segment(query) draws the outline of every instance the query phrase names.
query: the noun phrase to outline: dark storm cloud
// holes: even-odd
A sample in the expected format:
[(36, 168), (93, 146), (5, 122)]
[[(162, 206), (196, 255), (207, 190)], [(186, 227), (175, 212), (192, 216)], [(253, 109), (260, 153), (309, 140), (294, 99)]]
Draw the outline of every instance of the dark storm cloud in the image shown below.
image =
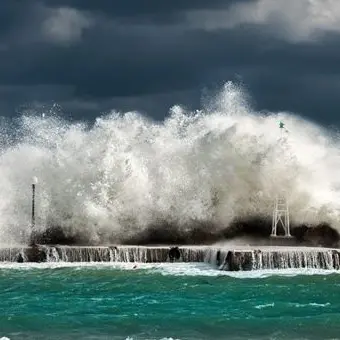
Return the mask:
[(150, 0), (146, 1), (132, 0), (117, 1), (107, 0), (96, 1), (88, 0), (50, 0), (45, 2), (52, 6), (56, 7), (63, 6), (68, 6), (84, 10), (97, 11), (106, 13), (113, 17), (142, 17), (148, 15), (155, 18), (160, 15), (165, 17), (180, 13), (183, 11), (194, 9), (206, 9), (226, 7), (236, 1), (215, 0), (211, 1), (201, 0), (178, 0), (166, 1)]
[[(5, 114), (29, 102), (57, 101), (76, 118), (92, 118), (111, 109), (146, 111), (160, 120), (171, 105), (182, 103), (191, 108), (199, 106), (202, 90), (207, 87), (215, 88), (230, 79), (241, 79), (252, 96), (257, 109), (297, 111), (326, 124), (337, 121), (336, 113), (339, 84), (337, 77), (340, 71), (337, 65), (340, 52), (340, 41), (336, 33), (315, 41), (309, 41), (309, 33), (314, 27), (310, 25), (301, 29), (302, 38), (298, 41), (292, 41), (281, 36), (276, 37), (268, 31), (270, 26), (247, 21), (239, 24), (237, 20), (244, 20), (244, 15), (233, 15), (227, 23), (219, 19), (219, 15), (241, 1), (186, 1), (182, 0), (145, 2), (136, 0), (114, 1), (71, 0), (19, 1), (3, 0), (0, 5), (0, 108)], [(243, 0), (242, 4), (251, 3), (251, 0)], [(206, 29), (212, 23), (217, 27)]]

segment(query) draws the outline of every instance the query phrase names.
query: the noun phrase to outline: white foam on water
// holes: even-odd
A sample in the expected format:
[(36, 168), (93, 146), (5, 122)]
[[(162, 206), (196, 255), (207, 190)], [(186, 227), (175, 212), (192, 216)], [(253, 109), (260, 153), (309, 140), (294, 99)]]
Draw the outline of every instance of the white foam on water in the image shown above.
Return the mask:
[(275, 306), (275, 305), (274, 303), (270, 303), (268, 304), (264, 304), (255, 306), (256, 309), (258, 309), (271, 308)]
[[(164, 337), (158, 340), (180, 340), (182, 339), (176, 338), (168, 337)], [(124, 340), (134, 340), (134, 338), (132, 337), (128, 337)]]
[(241, 271), (221, 271), (213, 267), (203, 263), (198, 264), (177, 264), (173, 267), (172, 264), (167, 264), (164, 266), (161, 265), (150, 268), (150, 272), (156, 272), (160, 273), (164, 275), (187, 276), (227, 276), (235, 278), (245, 279), (252, 278), (264, 278), (272, 276), (283, 276), (290, 277), (300, 275), (320, 275), (339, 274), (339, 271), (333, 270), (309, 269), (273, 269), (263, 270)]
[(289, 303), (289, 305), (290, 305), (297, 308), (302, 308), (317, 307), (324, 308), (322, 307), (327, 307), (331, 305), (329, 302), (325, 303), (315, 303), (314, 302), (310, 303), (303, 304), (297, 303)]
[(0, 263), (0, 270), (6, 269), (9, 270), (22, 270), (45, 269), (49, 269), (72, 268), (76, 270), (88, 269), (97, 270), (115, 270), (138, 271), (143, 271), (147, 274), (160, 274), (166, 276), (199, 276), (214, 277), (223, 276), (244, 279), (249, 279), (264, 278), (272, 276), (280, 276), (291, 277), (299, 275), (321, 275), (340, 274), (340, 272), (335, 270), (307, 269), (283, 269), (263, 270), (241, 271), (236, 272), (224, 271), (220, 271), (215, 267), (206, 263), (118, 263), (112, 263), (108, 262), (104, 263), (95, 263), (87, 262), (77, 263), (58, 262), (54, 263)]

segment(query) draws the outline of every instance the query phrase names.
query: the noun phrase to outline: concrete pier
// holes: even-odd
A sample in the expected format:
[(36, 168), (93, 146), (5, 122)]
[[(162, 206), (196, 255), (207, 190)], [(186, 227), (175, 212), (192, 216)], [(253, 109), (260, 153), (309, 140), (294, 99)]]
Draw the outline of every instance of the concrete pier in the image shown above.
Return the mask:
[(144, 263), (179, 262), (206, 262), (220, 270), (237, 271), (241, 270), (245, 271), (267, 269), (305, 268), (326, 269), (340, 270), (340, 249), (304, 247), (235, 247), (214, 245), (210, 246), (178, 246), (178, 257), (172, 257), (170, 251), (175, 246), (98, 246), (94, 247), (68, 246), (54, 246), (39, 245), (32, 247), (25, 246), (7, 247), (0, 247), (0, 262), (122, 262), (140, 262)]

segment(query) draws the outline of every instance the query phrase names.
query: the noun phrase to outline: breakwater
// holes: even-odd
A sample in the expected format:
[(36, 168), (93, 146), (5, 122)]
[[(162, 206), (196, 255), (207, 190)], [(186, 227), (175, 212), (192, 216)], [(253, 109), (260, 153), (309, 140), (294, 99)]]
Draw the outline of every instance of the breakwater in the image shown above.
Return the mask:
[(230, 247), (208, 246), (185, 246), (181, 247), (159, 246), (107, 246), (95, 247), (61, 246), (52, 246), (38, 245), (33, 247), (21, 246), (0, 248), (0, 262), (7, 262), (123, 262), (150, 263), (173, 262), (204, 262), (209, 263), (219, 269), (229, 271), (271, 269), (302, 268), (329, 269), (340, 270), (340, 249), (319, 248), (305, 247), (280, 247), (238, 248), (234, 249)]

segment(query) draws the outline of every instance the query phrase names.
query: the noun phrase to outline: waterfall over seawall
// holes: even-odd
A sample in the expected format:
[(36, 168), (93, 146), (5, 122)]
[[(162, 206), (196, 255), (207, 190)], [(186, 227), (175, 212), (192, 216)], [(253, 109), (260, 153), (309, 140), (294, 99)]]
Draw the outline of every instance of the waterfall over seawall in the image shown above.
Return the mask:
[[(235, 249), (225, 247), (209, 246), (185, 246), (181, 247), (157, 246), (112, 246), (90, 247), (62, 246), (50, 246), (20, 247), (0, 248), (0, 262), (114, 262), (158, 263), (171, 261), (180, 262), (205, 262), (210, 264), (220, 270), (235, 271), (244, 270), (242, 271), (269, 269), (306, 268), (340, 270), (340, 250), (325, 248), (291, 247), (263, 247), (255, 249)], [(177, 256), (173, 257), (171, 254), (171, 249), (177, 251)]]
[[(141, 246), (100, 246), (96, 247), (90, 246), (50, 246), (41, 245), (34, 247), (24, 247), (0, 248), (0, 262), (128, 262), (153, 263), (170, 262), (169, 251), (178, 247), (162, 246), (153, 246), (149, 247)], [(178, 262), (204, 262), (206, 254), (206, 247), (179, 247), (179, 258), (174, 260)]]
[(282, 250), (277, 248), (278, 249), (258, 249), (241, 251), (243, 250), (209, 250), (205, 260), (208, 262), (216, 264), (220, 270), (235, 271), (240, 271), (268, 269), (308, 268), (321, 269), (327, 269), (340, 270), (340, 251), (334, 249), (300, 248), (289, 249), (283, 248)]

